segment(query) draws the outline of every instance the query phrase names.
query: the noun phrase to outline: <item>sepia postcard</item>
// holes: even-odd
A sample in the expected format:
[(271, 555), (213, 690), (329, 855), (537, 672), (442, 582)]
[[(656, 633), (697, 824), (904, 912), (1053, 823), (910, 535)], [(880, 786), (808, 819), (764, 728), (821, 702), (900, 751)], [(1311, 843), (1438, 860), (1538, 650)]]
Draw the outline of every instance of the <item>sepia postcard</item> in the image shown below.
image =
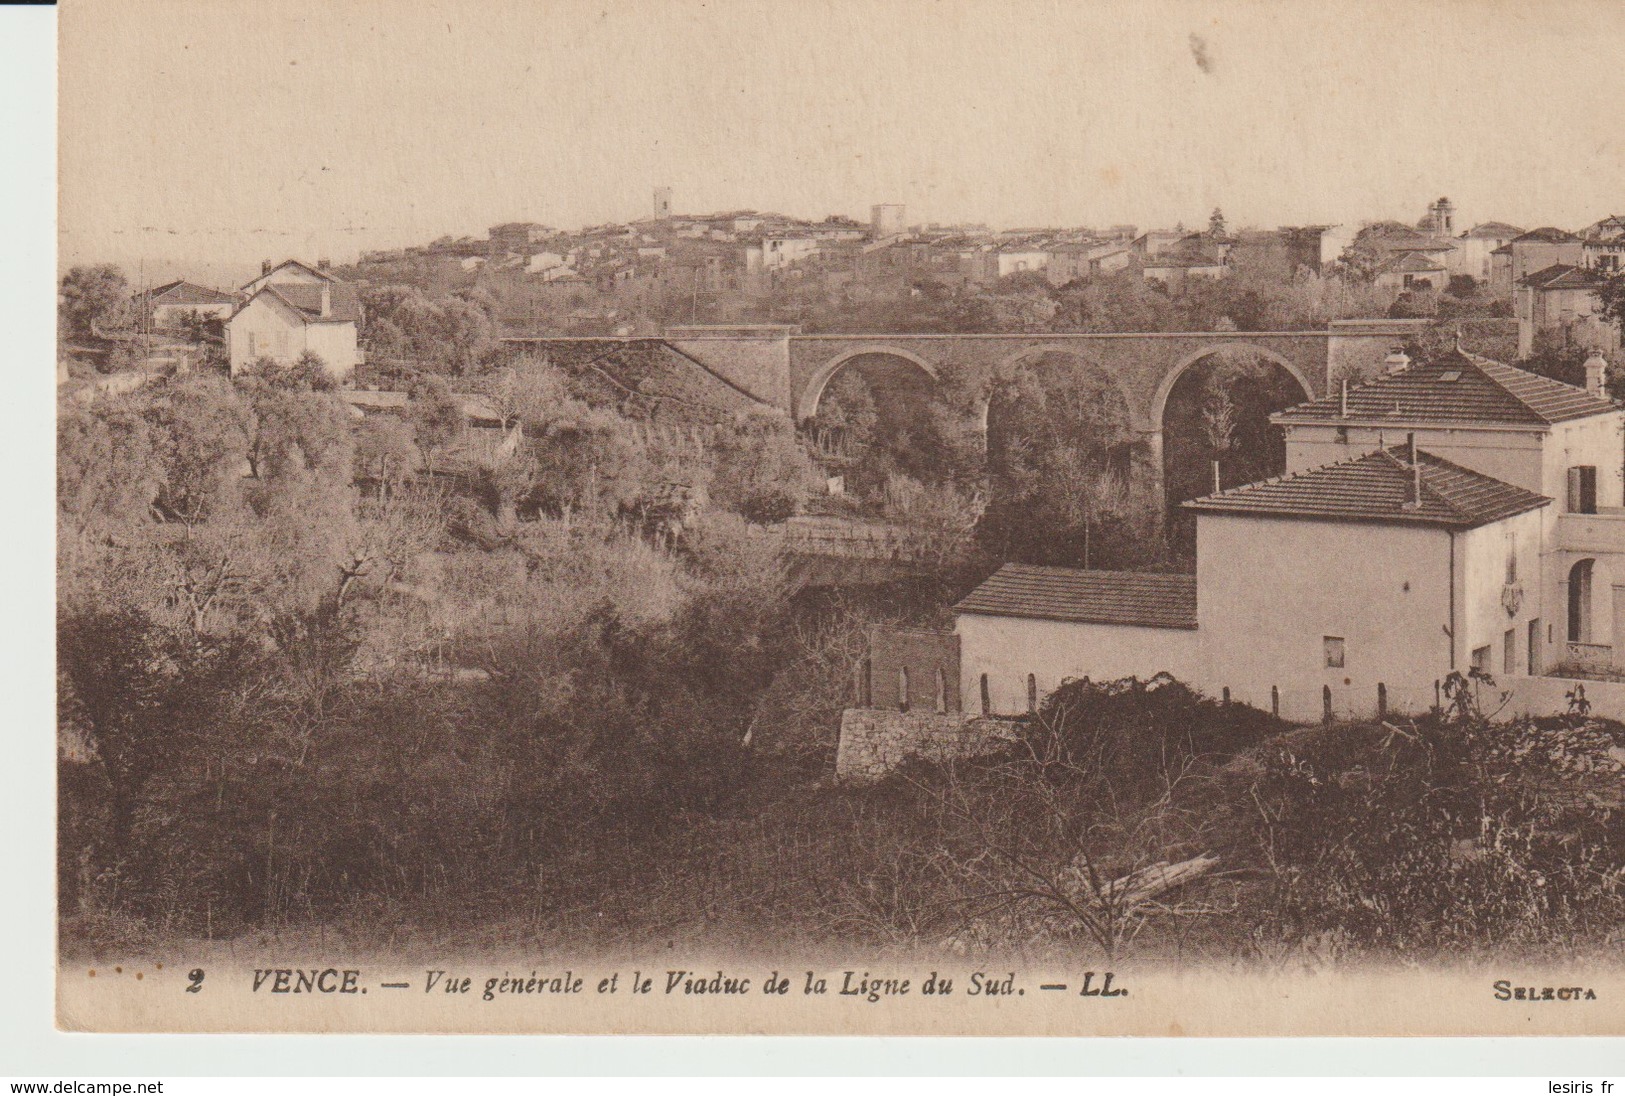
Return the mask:
[(64, 0), (61, 6), (57, 396), (57, 1025), (66, 1031), (1177, 1036), (1625, 1035), (1625, 126), (1625, 7), (1612, 2), (1155, 0)]

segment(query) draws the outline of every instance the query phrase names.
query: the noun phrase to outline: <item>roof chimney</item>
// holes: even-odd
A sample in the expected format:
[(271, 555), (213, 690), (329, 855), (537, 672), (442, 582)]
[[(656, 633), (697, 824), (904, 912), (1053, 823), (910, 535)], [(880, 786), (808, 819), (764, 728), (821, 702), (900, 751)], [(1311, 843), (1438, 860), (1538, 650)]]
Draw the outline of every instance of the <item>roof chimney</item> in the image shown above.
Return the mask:
[(1608, 363), (1599, 350), (1594, 350), (1584, 363), (1585, 377), (1585, 389), (1591, 394), (1600, 398), (1607, 398), (1606, 385), (1607, 381)]
[(328, 318), (331, 314), (331, 303), (332, 291), (331, 284), (324, 281), (320, 287), (320, 313), (323, 318)]
[(1415, 509), (1421, 507), (1421, 468), (1418, 458), (1415, 432), (1407, 433), (1408, 460), (1411, 470), (1411, 488), (1409, 501), (1405, 505), (1409, 508)]
[(1401, 347), (1395, 347), (1384, 360), (1385, 373), (1396, 374), (1405, 371), (1411, 365), (1411, 360)]
[(316, 266), (319, 271), (328, 271), (331, 266), (331, 261), (327, 258), (318, 258)]
[(269, 259), (262, 259), (262, 276), (270, 274), (273, 268), (273, 261)]

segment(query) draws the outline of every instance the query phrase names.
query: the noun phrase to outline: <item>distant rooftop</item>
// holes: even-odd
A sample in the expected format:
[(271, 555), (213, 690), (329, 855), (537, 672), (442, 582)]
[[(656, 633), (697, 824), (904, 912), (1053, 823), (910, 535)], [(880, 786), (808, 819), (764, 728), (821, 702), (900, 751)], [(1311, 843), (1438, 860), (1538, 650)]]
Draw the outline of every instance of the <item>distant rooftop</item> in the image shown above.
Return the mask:
[(1607, 279), (1593, 270), (1567, 264), (1555, 264), (1521, 278), (1520, 284), (1530, 288), (1551, 290), (1562, 289), (1593, 289)]
[(1491, 221), (1482, 223), (1464, 233), (1464, 238), (1475, 239), (1514, 238), (1524, 233), (1524, 229), (1502, 222)]
[(150, 303), (175, 305), (192, 304), (224, 304), (235, 303), (238, 298), (234, 295), (183, 280), (176, 280), (154, 288), (147, 293)]
[(1580, 237), (1574, 234), (1554, 227), (1546, 226), (1529, 231), (1515, 238), (1513, 242), (1547, 242), (1551, 243), (1574, 242), (1579, 241)]

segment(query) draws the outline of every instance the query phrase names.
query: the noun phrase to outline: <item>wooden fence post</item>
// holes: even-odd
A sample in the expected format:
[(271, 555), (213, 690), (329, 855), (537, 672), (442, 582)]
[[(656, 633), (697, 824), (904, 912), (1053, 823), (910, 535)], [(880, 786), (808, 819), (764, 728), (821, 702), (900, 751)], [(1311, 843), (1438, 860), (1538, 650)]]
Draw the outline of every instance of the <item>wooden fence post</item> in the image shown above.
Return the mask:
[(1271, 686), (1271, 698), (1272, 714), (1277, 720), (1280, 716), (1280, 696), (1278, 686)]
[(1387, 692), (1385, 683), (1379, 682), (1377, 688), (1377, 707), (1379, 719), (1386, 719), (1387, 715)]

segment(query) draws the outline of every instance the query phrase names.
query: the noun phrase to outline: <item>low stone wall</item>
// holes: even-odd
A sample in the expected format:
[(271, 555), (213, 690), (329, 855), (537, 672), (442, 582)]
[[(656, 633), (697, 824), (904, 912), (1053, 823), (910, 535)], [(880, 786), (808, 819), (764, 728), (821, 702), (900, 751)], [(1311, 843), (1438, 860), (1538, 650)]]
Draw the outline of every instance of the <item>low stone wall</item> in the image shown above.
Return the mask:
[(1498, 676), (1496, 690), (1484, 689), (1485, 708), (1493, 707), (1492, 694), (1503, 691), (1509, 694), (1506, 705), (1498, 715), (1501, 719), (1520, 715), (1545, 716), (1564, 714), (1568, 709), (1568, 694), (1582, 686), (1592, 716), (1625, 722), (1625, 683), (1542, 676)]
[(843, 710), (836, 762), (837, 778), (861, 783), (880, 779), (911, 758), (939, 761), (975, 756), (1010, 734), (1010, 722), (991, 719), (966, 720), (958, 714), (865, 708)]

